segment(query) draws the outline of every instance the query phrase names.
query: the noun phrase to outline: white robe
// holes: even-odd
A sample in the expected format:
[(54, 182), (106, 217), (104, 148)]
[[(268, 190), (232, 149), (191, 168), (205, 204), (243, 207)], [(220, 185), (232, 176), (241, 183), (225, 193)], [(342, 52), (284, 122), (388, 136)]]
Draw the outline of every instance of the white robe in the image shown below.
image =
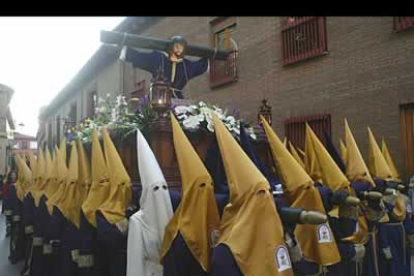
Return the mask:
[(168, 187), (160, 168), (151, 149), (139, 130), (138, 129), (137, 138), (138, 164), (142, 187), (142, 193), (140, 201), (140, 210), (130, 217), (128, 234), (127, 257), (127, 276), (163, 276), (163, 267), (160, 262), (161, 257), (162, 241), (164, 234), (165, 228), (173, 214), (171, 199), (168, 191)]

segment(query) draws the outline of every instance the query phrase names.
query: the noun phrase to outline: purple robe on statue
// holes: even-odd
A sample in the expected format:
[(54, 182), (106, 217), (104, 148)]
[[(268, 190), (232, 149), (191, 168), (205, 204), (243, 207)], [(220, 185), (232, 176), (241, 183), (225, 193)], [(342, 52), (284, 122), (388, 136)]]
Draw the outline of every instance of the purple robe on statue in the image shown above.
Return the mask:
[(132, 63), (133, 67), (142, 69), (151, 73), (154, 78), (157, 74), (157, 70), (162, 68), (164, 72), (164, 77), (170, 82), (175, 94), (175, 98), (183, 98), (182, 90), (190, 79), (194, 78), (206, 72), (208, 65), (208, 58), (202, 58), (196, 61), (192, 61), (183, 57), (181, 62), (176, 63), (175, 75), (173, 77), (173, 64), (165, 53), (157, 51), (153, 51), (148, 53), (130, 49), (128, 49), (126, 55), (126, 60)]

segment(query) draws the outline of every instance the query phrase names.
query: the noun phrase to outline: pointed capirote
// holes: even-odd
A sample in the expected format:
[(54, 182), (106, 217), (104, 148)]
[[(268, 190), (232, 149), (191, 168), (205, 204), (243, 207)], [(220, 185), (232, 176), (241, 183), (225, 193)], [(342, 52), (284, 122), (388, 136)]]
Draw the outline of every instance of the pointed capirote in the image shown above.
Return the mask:
[(382, 153), (391, 171), (393, 178), (393, 180), (397, 182), (401, 182), (401, 179), (395, 164), (391, 155), (389, 151), (386, 143), (383, 137), (382, 139)]
[[(273, 197), (269, 190), (269, 184), (267, 180), (236, 141), (218, 117), (213, 115), (214, 128), (223, 161), (230, 190), (230, 201), (224, 211), (221, 223), (221, 234), (218, 244), (224, 244), (229, 247), (243, 275), (248, 276), (259, 275), (263, 276), (280, 275), (293, 275), (291, 263), (284, 242), (284, 233), (280, 218), (277, 212)], [(277, 250), (275, 261), (275, 248)], [(281, 144), (287, 152), (286, 147)]]
[(308, 124), (306, 124), (306, 136), (311, 138), (310, 139), (313, 144), (314, 151), (318, 162), (322, 172), (322, 176), (321, 174), (323, 184), (328, 187), (332, 190), (337, 190), (347, 188), (350, 184), (349, 180), (346, 177), (342, 172), (322, 143), (316, 135)]
[(116, 149), (114, 144), (110, 137), (106, 128), (102, 128), (102, 133), (104, 145), (104, 152), (110, 179), (110, 194), (106, 201), (98, 208), (110, 224), (115, 224), (125, 219), (125, 211), (131, 202), (132, 196), (132, 185), (131, 180)]
[(322, 169), (319, 164), (317, 160), (316, 153), (312, 139), (310, 135), (308, 135), (308, 129), (311, 129), (310, 128), (306, 122), (306, 126), (305, 147), (305, 152), (306, 154), (304, 159), (305, 161), (305, 165), (306, 171), (312, 179), (313, 181), (322, 183), (323, 182), (322, 177)]
[(341, 158), (345, 165), (347, 164), (347, 159), (348, 161), (347, 154), (347, 149), (343, 141), (341, 140), (343, 139), (339, 139), (340, 146), (340, 150)]
[(219, 231), (220, 225), (220, 218), (214, 194), (213, 180), (197, 153), (186, 136), (172, 113), (170, 114), (173, 132), (173, 140), (181, 177), (182, 187), (182, 199), (180, 205), (176, 211), (173, 218), (167, 226), (163, 244), (163, 257), (166, 254), (178, 232), (180, 232), (187, 245), (191, 252), (206, 273), (210, 271), (211, 258), (211, 234), (215, 231)]
[(297, 151), (291, 142), (289, 140), (289, 148), (292, 155), (295, 159), (301, 166), (301, 167), (305, 169), (305, 164), (302, 159), (299, 155)]
[(301, 166), (294, 158), (284, 146), (280, 139), (267, 123), (262, 120), (265, 131), (267, 137), (273, 153), (275, 157), (277, 156), (276, 161), (281, 173), (283, 183), (287, 189), (288, 193), (294, 195), (300, 190), (313, 185), (313, 181), (306, 172)]
[(392, 173), (381, 151), (371, 130), (369, 126), (368, 128), (369, 146), (369, 167), (371, 175), (376, 178), (380, 178), (388, 181), (393, 179)]
[(66, 146), (67, 142), (66, 137), (63, 137), (60, 143), (59, 147), (59, 151), (61, 155), (61, 157), (64, 162), (65, 166), (67, 165), (67, 150)]
[(345, 140), (347, 151), (346, 176), (352, 182), (367, 182), (372, 186), (376, 186), (372, 178), (367, 166), (357, 145), (353, 135), (351, 131), (346, 118), (345, 119)]
[(92, 134), (92, 143), (91, 166), (91, 180), (92, 182), (91, 187), (86, 199), (82, 205), (82, 210), (85, 217), (92, 226), (97, 227), (96, 215), (96, 211), (104, 202), (108, 198), (110, 190), (109, 175), (108, 169), (103, 153), (100, 143), (99, 138), (98, 131), (95, 129), (93, 129)]
[(79, 178), (78, 180), (81, 186), (81, 203), (82, 203), (86, 200), (87, 194), (90, 189), (91, 183), (91, 176), (90, 163), (89, 159), (86, 154), (82, 141), (79, 139), (76, 141), (77, 145), (79, 161)]
[(81, 200), (81, 184), (79, 181), (79, 160), (77, 147), (75, 141), (72, 141), (70, 145), (71, 145), (69, 164), (68, 172), (66, 179), (66, 186), (65, 195), (61, 199), (57, 205), (57, 206), (65, 217), (73, 224), (78, 228), (80, 227), (80, 212), (82, 203)]
[[(260, 117), (272, 151), (273, 156), (277, 164), (282, 177), (287, 196), (287, 199), (291, 201), (291, 207), (302, 208), (309, 211), (316, 211), (325, 214), (325, 211), (322, 200), (318, 190), (314, 187), (314, 182), (283, 145), (278, 137), (264, 118)], [(295, 235), (304, 254), (304, 258), (312, 261), (320, 265), (328, 266), (339, 262), (341, 258), (334, 238), (328, 222), (317, 225), (301, 224), (296, 226)]]

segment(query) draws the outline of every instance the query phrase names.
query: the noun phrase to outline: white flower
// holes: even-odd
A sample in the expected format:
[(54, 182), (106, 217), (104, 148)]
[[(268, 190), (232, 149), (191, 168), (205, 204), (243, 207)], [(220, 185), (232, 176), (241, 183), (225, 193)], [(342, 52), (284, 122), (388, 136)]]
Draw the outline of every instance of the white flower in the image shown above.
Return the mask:
[(200, 123), (200, 122), (204, 121), (204, 116), (200, 115), (192, 116), (190, 116), (186, 119), (183, 122), (184, 127), (190, 129), (197, 129)]
[(185, 114), (179, 114), (181, 115), (177, 115), (177, 118), (180, 120), (186, 119), (188, 116)]
[(176, 106), (174, 110), (177, 115), (182, 114), (189, 112), (191, 113), (194, 110), (188, 106)]
[(102, 107), (98, 107), (98, 112), (101, 113), (105, 113), (107, 110), (108, 109), (104, 106), (100, 106)]
[(214, 110), (217, 114), (223, 114), (223, 113), (222, 109), (215, 106), (213, 106)]
[(210, 132), (214, 132), (214, 124), (213, 120), (209, 120), (211, 121), (208, 121), (207, 128)]
[(197, 104), (201, 107), (203, 107), (207, 106), (206, 103), (205, 103), (202, 101), (201, 101)]
[(229, 124), (234, 125), (236, 123), (236, 119), (232, 116), (228, 116), (226, 119), (226, 120)]

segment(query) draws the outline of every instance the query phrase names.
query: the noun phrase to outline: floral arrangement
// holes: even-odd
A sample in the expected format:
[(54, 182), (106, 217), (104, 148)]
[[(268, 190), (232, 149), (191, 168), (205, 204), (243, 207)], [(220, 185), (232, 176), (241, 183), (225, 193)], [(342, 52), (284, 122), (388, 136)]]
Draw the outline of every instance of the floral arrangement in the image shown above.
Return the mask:
[[(149, 131), (153, 122), (156, 118), (156, 113), (152, 108), (149, 101), (148, 96), (139, 99), (133, 98), (128, 102), (124, 96), (117, 96), (115, 101), (111, 101), (109, 93), (106, 99), (99, 98), (93, 119), (87, 118), (78, 124), (79, 125), (67, 131), (67, 141), (80, 138), (84, 144), (90, 144), (93, 129), (98, 129), (105, 127), (110, 131), (111, 136), (123, 138), (133, 133), (138, 129), (145, 133)], [(232, 115), (228, 115), (227, 109), (224, 111), (214, 105), (209, 105), (201, 101), (199, 103), (191, 105), (180, 105), (172, 108), (174, 113), (185, 130), (193, 131), (204, 130), (214, 133), (214, 128), (212, 114), (216, 114), (223, 122), (226, 127), (234, 134), (240, 135), (240, 120), (236, 119), (238, 117), (237, 112), (233, 111)], [(245, 123), (243, 123), (251, 138), (256, 139), (256, 136), (252, 127)], [(138, 108), (134, 111), (131, 105), (131, 100), (139, 102)]]
[[(174, 112), (183, 127), (188, 130), (193, 130), (206, 129), (211, 132), (214, 132), (214, 125), (212, 115), (213, 113), (217, 115), (222, 121), (229, 131), (238, 135), (240, 134), (240, 120), (236, 119), (237, 116), (234, 111), (232, 115), (227, 115), (228, 111), (226, 110), (224, 111), (220, 108), (214, 105), (209, 105), (202, 101), (195, 104), (187, 106), (177, 106), (174, 108)], [(244, 123), (247, 132), (252, 139), (256, 139), (253, 127), (249, 126), (248, 124)]]

